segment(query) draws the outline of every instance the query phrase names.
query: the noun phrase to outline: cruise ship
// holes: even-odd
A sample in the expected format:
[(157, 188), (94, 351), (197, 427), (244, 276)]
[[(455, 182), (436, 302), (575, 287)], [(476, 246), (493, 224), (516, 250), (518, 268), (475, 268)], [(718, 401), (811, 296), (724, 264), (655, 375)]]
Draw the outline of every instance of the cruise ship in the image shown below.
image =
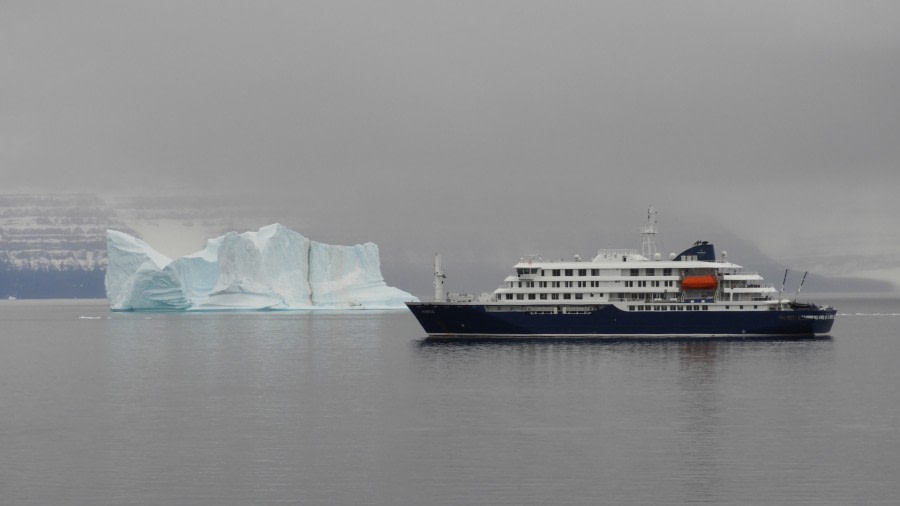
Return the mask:
[(651, 207), (646, 225), (640, 229), (642, 237), (641, 250), (601, 249), (590, 262), (575, 255), (572, 261), (549, 261), (538, 258), (523, 258), (498, 289), (480, 296), (461, 294), (444, 295), (444, 278), (440, 254), (435, 257), (435, 301), (406, 303), (429, 337), (467, 337), (490, 338), (515, 337), (577, 337), (581, 338), (779, 336), (808, 336), (829, 333), (837, 311), (831, 307), (797, 302), (798, 290), (793, 300), (784, 297), (784, 280), (780, 290), (766, 284), (760, 274), (745, 272), (741, 266), (727, 261), (726, 251), (717, 257), (714, 245), (706, 241), (696, 241), (679, 254), (671, 254), (664, 260), (655, 247), (657, 212)]

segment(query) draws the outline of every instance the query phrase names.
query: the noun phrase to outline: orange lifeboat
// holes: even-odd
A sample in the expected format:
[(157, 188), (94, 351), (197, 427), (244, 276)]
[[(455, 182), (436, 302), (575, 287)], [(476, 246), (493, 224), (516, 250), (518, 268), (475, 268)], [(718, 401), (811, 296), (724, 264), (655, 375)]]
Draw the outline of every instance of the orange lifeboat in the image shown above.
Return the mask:
[(683, 290), (709, 290), (717, 288), (717, 280), (713, 275), (707, 274), (708, 275), (694, 276), (687, 276), (683, 278), (681, 285)]

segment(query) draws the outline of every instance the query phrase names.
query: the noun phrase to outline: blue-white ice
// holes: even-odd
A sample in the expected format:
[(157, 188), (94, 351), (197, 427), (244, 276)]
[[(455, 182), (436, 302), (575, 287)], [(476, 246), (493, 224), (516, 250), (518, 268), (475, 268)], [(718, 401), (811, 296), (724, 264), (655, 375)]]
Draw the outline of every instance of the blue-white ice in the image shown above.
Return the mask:
[(407, 292), (386, 285), (381, 274), (378, 246), (372, 243), (353, 246), (328, 245), (309, 240), (300, 234), (278, 224), (262, 227), (258, 232), (230, 233), (208, 241), (204, 250), (173, 260), (158, 252), (142, 240), (110, 229), (107, 234), (109, 264), (105, 280), (107, 295), (112, 310), (216, 310), (309, 309), (398, 309), (404, 307), (404, 302), (418, 300)]

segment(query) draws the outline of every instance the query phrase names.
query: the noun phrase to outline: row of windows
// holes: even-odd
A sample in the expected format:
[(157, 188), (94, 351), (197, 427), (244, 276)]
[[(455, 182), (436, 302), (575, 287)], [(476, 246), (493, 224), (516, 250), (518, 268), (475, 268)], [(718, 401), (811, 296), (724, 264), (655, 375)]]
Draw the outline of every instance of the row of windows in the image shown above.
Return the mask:
[(703, 306), (697, 305), (673, 305), (669, 306), (663, 305), (639, 305), (635, 306), (628, 306), (630, 311), (691, 311), (708, 310), (710, 306), (704, 305)]
[[(571, 294), (567, 293), (537, 293), (506, 293), (497, 295), (500, 300), (569, 300), (573, 299), (578, 300), (582, 300), (587, 294), (587, 298), (602, 298), (606, 295), (603, 293), (575, 293)], [(662, 299), (675, 300), (669, 297), (669, 294), (663, 293), (620, 293), (609, 294), (610, 297), (619, 300), (626, 300), (626, 296), (635, 301), (640, 300)], [(654, 310), (666, 310), (667, 305), (652, 306), (629, 306), (630, 309), (645, 307), (654, 307)], [(669, 309), (672, 310), (685, 310), (680, 308), (686, 307), (690, 308), (691, 306), (678, 305), (669, 307), (680, 309)], [(758, 309), (760, 305), (752, 304), (753, 309)], [(738, 305), (738, 309), (745, 309), (745, 305)], [(731, 309), (731, 305), (726, 305), (724, 309)], [(702, 306), (703, 310), (707, 310), (707, 306)]]
[[(536, 286), (540, 288), (571, 288), (575, 287), (580, 288), (598, 288), (602, 285), (600, 281), (566, 281), (562, 282), (556, 281), (550, 282), (542, 281), (538, 282), (530, 281), (511, 281), (507, 283), (509, 288), (533, 288)], [(624, 287), (676, 287), (676, 281), (624, 281)], [(609, 285), (610, 281), (605, 283)]]
[[(547, 276), (558, 277), (562, 276), (571, 277), (575, 275), (585, 277), (590, 273), (590, 276), (601, 276), (601, 269), (554, 269), (518, 268), (517, 275), (532, 275), (537, 274), (539, 270), (541, 276)], [(645, 276), (656, 276), (660, 270), (662, 276), (671, 276), (673, 269), (670, 268), (660, 269), (647, 268), (649, 269), (643, 269)], [(629, 269), (629, 276), (639, 276), (642, 269)]]
[(675, 281), (668, 280), (670, 281), (625, 281), (624, 284), (625, 287), (648, 287), (646, 286), (655, 287), (675, 287)]
[[(532, 293), (528, 294), (524, 294), (520, 293), (516, 294), (507, 293), (504, 298), (508, 300), (557, 300), (561, 299), (566, 300), (582, 300), (585, 294), (579, 293), (572, 294), (568, 293), (558, 294), (559, 293), (545, 294), (547, 293), (536, 294)], [(592, 294), (587, 294), (589, 298), (604, 297), (602, 293), (597, 294), (591, 293)]]
[[(603, 293), (576, 293), (572, 294), (562, 293), (541, 293), (537, 294), (533, 293), (506, 293), (504, 294), (498, 294), (498, 299), (503, 300), (557, 300), (561, 298), (565, 300), (574, 299), (578, 300), (583, 299), (585, 295), (589, 298), (602, 298), (606, 295)], [(625, 300), (629, 298), (636, 301), (641, 300), (662, 299), (667, 298), (665, 293), (628, 293), (621, 292), (608, 294), (613, 300)]]
[[(647, 268), (649, 269), (644, 269), (645, 276), (653, 276), (657, 275), (658, 269)], [(629, 271), (630, 276), (640, 276), (640, 269), (634, 268)], [(662, 276), (672, 276), (672, 268), (667, 268), (662, 270)]]
[[(672, 311), (708, 310), (710, 306), (704, 305), (669, 305), (671, 306), (663, 305), (629, 305), (628, 308), (632, 311), (648, 311), (652, 310), (659, 311), (664, 311), (668, 310)], [(726, 310), (731, 309), (731, 305), (725, 305)], [(739, 305), (738, 309), (744, 309), (745, 305)], [(753, 305), (753, 309), (758, 309), (759, 305)]]
[(827, 314), (825, 315), (785, 315), (779, 316), (779, 319), (784, 320), (833, 320), (835, 315)]

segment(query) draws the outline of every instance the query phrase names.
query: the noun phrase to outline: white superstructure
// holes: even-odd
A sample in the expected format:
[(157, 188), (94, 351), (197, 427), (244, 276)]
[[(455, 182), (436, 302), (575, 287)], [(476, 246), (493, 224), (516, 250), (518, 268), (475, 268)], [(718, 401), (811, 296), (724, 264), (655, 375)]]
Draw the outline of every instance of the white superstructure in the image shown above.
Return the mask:
[(515, 265), (513, 274), (505, 278), (502, 285), (493, 292), (477, 298), (482, 304), (511, 306), (612, 304), (623, 310), (637, 311), (696, 310), (768, 310), (788, 304), (774, 287), (764, 283), (763, 277), (757, 273), (744, 272), (742, 266), (726, 261), (724, 252), (720, 258), (715, 257), (714, 246), (705, 241), (699, 241), (679, 255), (672, 254), (664, 261), (656, 250), (655, 240), (657, 212), (652, 206), (648, 212), (648, 224), (640, 229), (642, 236), (642, 251), (630, 249), (601, 249), (591, 261), (583, 261), (577, 256), (571, 261), (549, 261), (537, 258), (524, 259)]

